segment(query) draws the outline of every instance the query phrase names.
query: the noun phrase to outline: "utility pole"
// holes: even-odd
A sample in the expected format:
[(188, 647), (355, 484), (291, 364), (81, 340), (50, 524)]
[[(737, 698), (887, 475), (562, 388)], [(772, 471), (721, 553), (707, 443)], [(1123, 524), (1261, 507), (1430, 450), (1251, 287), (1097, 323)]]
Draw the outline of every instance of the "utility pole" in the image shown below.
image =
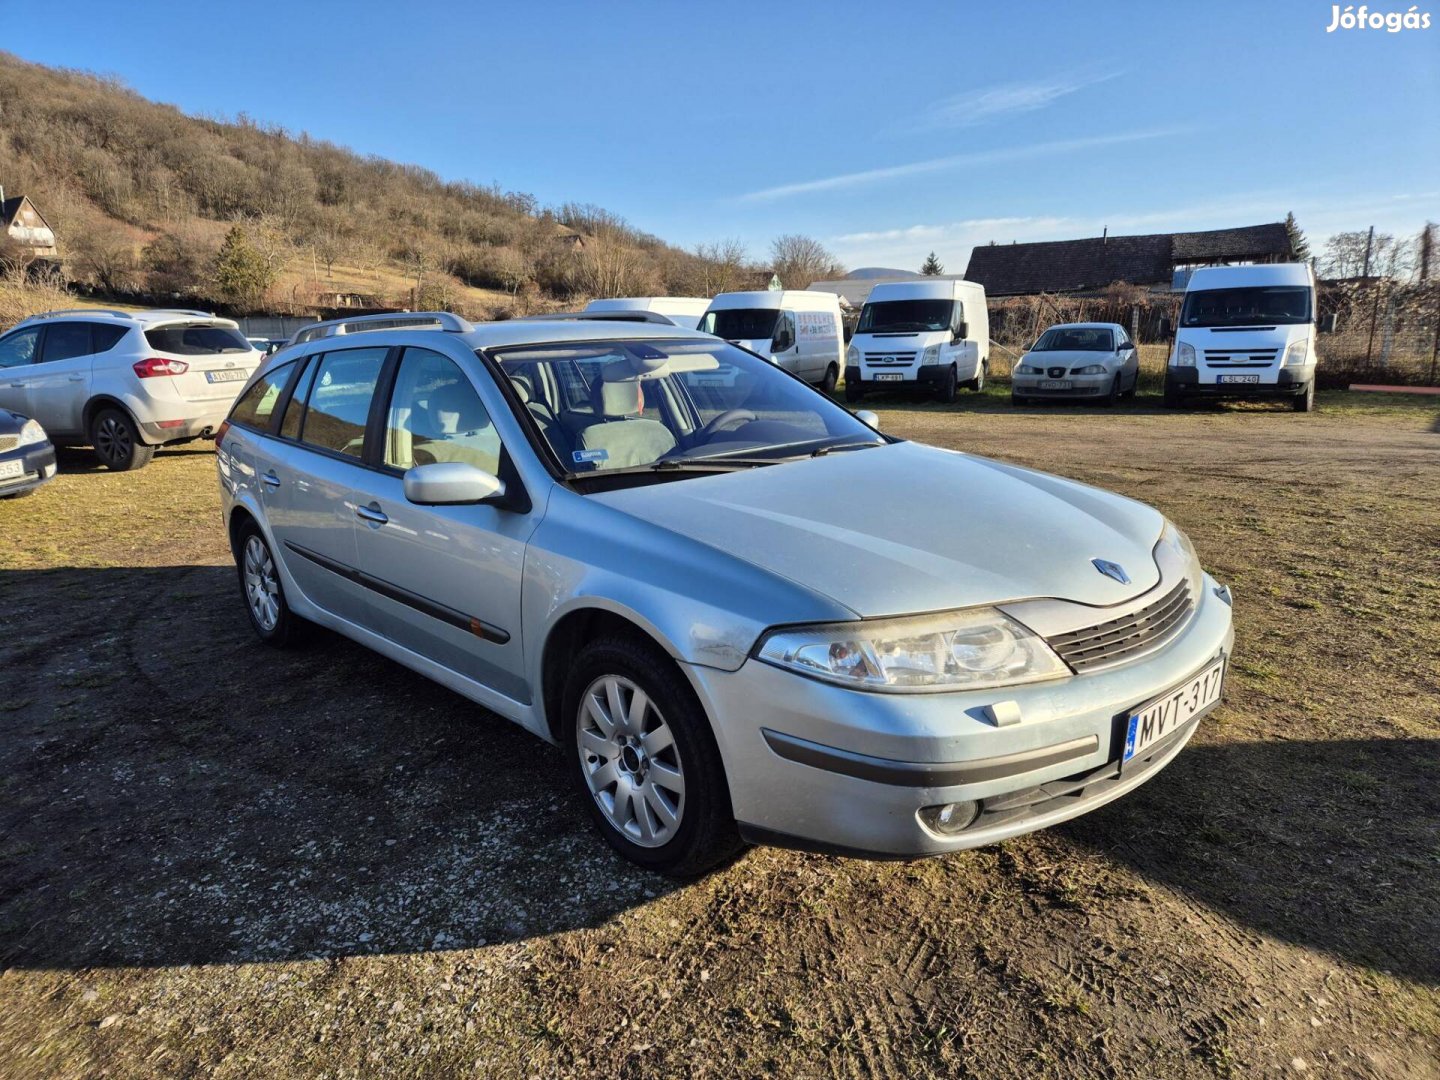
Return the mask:
[(1372, 225), (1369, 229), (1363, 267), (1362, 277), (1367, 278), (1370, 276), (1370, 271), (1375, 227)]

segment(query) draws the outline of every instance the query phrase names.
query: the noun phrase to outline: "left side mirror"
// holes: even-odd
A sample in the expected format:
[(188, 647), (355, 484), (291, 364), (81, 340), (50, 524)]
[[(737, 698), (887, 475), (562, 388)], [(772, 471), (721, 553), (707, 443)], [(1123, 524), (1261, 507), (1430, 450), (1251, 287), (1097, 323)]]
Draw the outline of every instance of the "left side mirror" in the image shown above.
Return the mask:
[(962, 340), (968, 338), (968, 323), (963, 320), (955, 330), (953, 336), (953, 341), (957, 343)]
[(505, 484), (499, 478), (470, 464), (462, 462), (438, 462), (415, 466), (406, 471), (403, 478), (404, 495), (408, 501), (420, 505), (453, 505), (479, 503), (505, 495)]
[(870, 410), (857, 410), (854, 414), (856, 418), (870, 427), (878, 431), (880, 428), (880, 418), (876, 413)]

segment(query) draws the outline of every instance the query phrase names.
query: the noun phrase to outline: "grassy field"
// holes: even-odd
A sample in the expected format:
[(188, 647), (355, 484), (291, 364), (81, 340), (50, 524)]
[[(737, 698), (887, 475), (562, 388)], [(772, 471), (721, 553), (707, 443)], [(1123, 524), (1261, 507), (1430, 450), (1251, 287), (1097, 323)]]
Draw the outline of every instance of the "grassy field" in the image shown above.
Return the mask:
[(164, 452), (137, 474), (107, 474), (67, 451), (58, 480), (28, 499), (0, 503), (0, 671), (0, 1078), (209, 1076), (1438, 1077), (1440, 1057), (1440, 415), (1428, 400), (1325, 393), (1310, 416), (1267, 405), (1165, 412), (1151, 392), (1114, 410), (1057, 406), (1016, 410), (1000, 388), (952, 406), (868, 399), (888, 431), (1094, 482), (1159, 506), (1189, 532), (1208, 567), (1236, 591), (1237, 647), (1226, 702), (1164, 774), (1119, 802), (1064, 826), (973, 852), (916, 863), (871, 863), (762, 849), (684, 887), (611, 858), (585, 822), (555, 751), (425, 680), (329, 634), (294, 654), (255, 645), (241, 610), (220, 526), (212, 454), (194, 447)]

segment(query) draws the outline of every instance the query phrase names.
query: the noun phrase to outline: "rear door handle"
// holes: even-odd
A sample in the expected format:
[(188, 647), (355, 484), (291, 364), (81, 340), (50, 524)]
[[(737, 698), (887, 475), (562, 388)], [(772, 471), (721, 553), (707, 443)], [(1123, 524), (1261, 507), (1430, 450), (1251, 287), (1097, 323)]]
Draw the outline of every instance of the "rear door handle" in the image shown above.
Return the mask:
[(273, 470), (262, 476), (262, 481), (268, 486), (272, 488), (278, 488), (282, 482)]
[(68, 377), (68, 381), (73, 382), (85, 382), (85, 376), (81, 375), (72, 375)]
[(357, 506), (355, 512), (357, 516), (369, 524), (379, 527), (388, 523), (388, 516), (383, 513), (378, 504), (373, 502), (367, 506)]
[(8, 385), (12, 388), (25, 388), (26, 383), (22, 382), (13, 382)]

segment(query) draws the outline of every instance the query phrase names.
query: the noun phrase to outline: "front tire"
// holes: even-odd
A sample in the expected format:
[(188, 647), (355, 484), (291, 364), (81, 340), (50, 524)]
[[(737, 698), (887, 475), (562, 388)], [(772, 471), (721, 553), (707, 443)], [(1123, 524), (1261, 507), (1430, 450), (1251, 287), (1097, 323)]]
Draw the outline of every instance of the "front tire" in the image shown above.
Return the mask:
[(1312, 376), (1303, 394), (1296, 397), (1292, 400), (1292, 407), (1294, 411), (1307, 413), (1313, 411), (1314, 407), (1315, 384)]
[(237, 539), (236, 559), (239, 587), (252, 628), (263, 643), (276, 648), (287, 648), (300, 642), (305, 624), (288, 607), (276, 562), (268, 544), (257, 525), (251, 522), (243, 526)]
[(1107, 407), (1114, 407), (1119, 401), (1121, 394), (1121, 386), (1122, 376), (1118, 373), (1112, 382), (1110, 389), (1106, 397), (1102, 400), (1102, 404)]
[(157, 448), (142, 442), (135, 422), (122, 409), (106, 408), (99, 411), (91, 422), (90, 439), (96, 458), (112, 471), (130, 471), (144, 467), (152, 460)]
[(847, 403), (856, 403), (862, 400), (865, 394), (864, 389), (860, 384), (858, 380), (852, 383), (848, 378), (845, 384), (845, 399)]
[(938, 385), (936, 392), (937, 401), (948, 404), (954, 403), (957, 397), (958, 377), (956, 368), (952, 365), (946, 372), (945, 376)]
[(650, 644), (619, 635), (592, 640), (574, 659), (561, 704), (568, 726), (564, 739), (579, 792), (595, 825), (613, 849), (639, 866), (677, 877), (696, 877), (728, 860), (743, 847), (733, 818), (724, 770), (709, 721), (687, 682), (669, 658)]
[(1163, 395), (1163, 404), (1165, 408), (1178, 409), (1183, 405), (1183, 397), (1177, 386), (1167, 376), (1164, 384)]

